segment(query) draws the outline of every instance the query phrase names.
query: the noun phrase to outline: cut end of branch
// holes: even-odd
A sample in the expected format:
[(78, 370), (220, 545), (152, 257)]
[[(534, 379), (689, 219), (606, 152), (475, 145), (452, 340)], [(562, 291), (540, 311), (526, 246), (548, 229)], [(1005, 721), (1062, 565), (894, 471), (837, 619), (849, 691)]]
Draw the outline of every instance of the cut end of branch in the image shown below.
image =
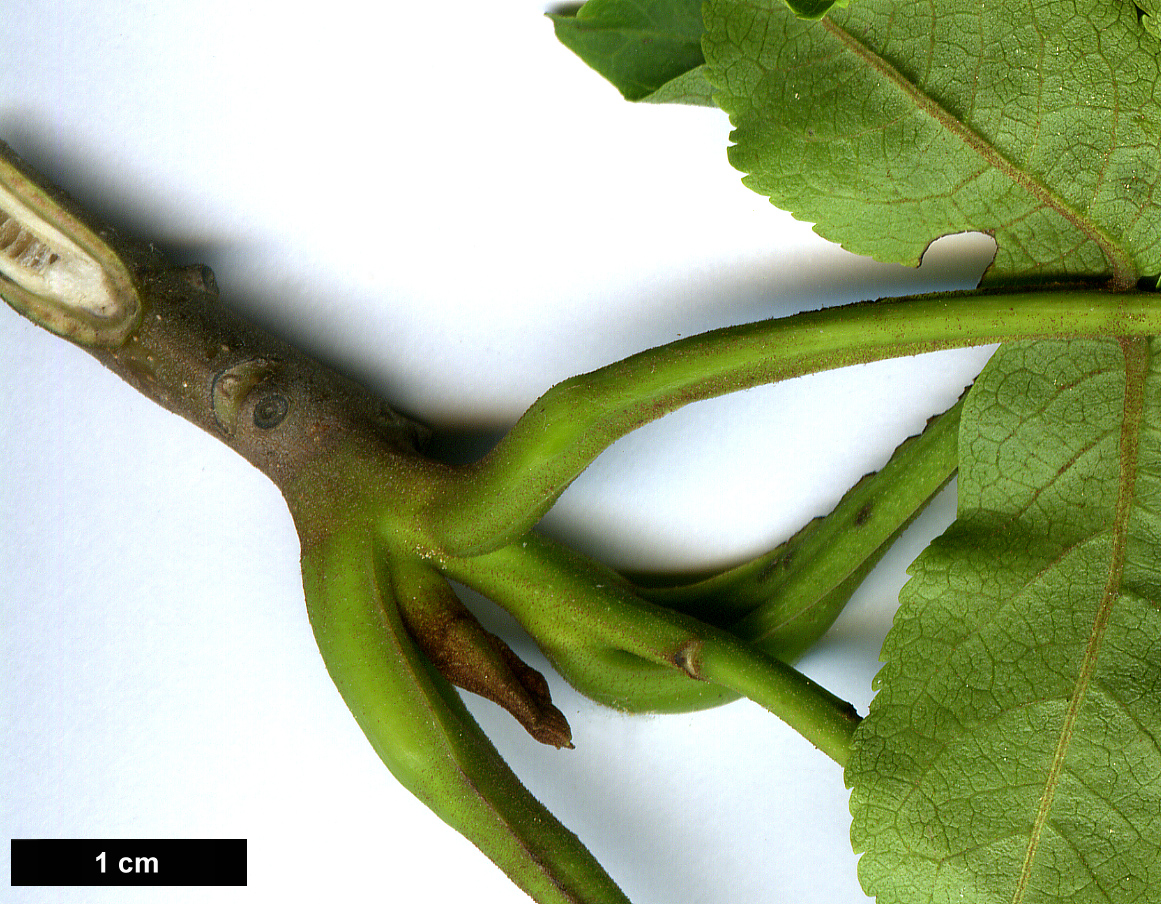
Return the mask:
[(0, 297), (33, 322), (86, 347), (114, 347), (123, 342), (140, 317), (141, 305), (133, 279), (124, 263), (102, 238), (63, 203), (63, 199), (40, 184), (7, 146), (0, 142)]

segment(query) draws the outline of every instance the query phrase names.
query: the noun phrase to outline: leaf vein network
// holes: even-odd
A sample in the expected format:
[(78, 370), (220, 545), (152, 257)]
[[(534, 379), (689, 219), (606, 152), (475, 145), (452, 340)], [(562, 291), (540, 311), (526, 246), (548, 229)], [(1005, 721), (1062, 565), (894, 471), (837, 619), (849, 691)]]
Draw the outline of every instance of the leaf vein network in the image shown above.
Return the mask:
[(905, 96), (915, 108), (929, 116), (945, 133), (956, 137), (960, 143), (982, 159), (987, 169), (996, 171), (1043, 206), (1049, 207), (1098, 246), (1107, 261), (1115, 285), (1127, 287), (1135, 283), (1137, 275), (1131, 256), (1102, 226), (1085, 215), (1036, 175), (1018, 165), (967, 121), (959, 119), (939, 100), (901, 72), (876, 50), (827, 17), (821, 23), (840, 44)]

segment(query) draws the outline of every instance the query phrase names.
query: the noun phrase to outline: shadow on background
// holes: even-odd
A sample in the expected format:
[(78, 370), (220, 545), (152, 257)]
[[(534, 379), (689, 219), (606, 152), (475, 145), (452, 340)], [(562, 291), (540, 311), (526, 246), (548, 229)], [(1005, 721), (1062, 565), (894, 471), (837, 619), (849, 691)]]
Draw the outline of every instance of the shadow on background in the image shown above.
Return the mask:
[[(940, 238), (929, 247), (918, 269), (860, 258), (833, 246), (793, 270), (783, 249), (773, 248), (767, 255), (723, 271), (660, 280), (625, 300), (623, 317), (616, 326), (617, 357), (719, 327), (790, 315), (801, 311), (860, 300), (962, 288), (976, 284), (993, 257), (995, 246), (991, 237), (975, 234)], [(125, 236), (155, 247), (176, 265), (201, 263), (217, 271), (227, 260), (244, 258), (246, 249), (233, 242), (193, 236), (180, 224), (155, 221), (142, 198), (121, 196), (113, 187), (116, 183), (98, 163), (71, 152), (69, 143), (55, 140), (50, 128), (28, 111), (10, 110), (0, 113), (0, 137), (36, 170), (68, 193), (87, 210)], [(392, 391), (403, 375), (395, 361), (354, 362), (336, 334), (333, 338), (279, 313), (310, 307), (313, 293), (304, 287), (309, 275), (303, 272), (300, 286), (281, 285), (264, 291), (233, 291), (219, 280), (223, 302), (234, 311), (396, 404)], [(440, 461), (458, 465), (480, 459), (497, 442), (514, 420), (512, 412), (480, 411), (456, 417), (454, 422), (431, 423), (424, 413), (399, 405), (401, 413), (432, 426), (434, 434), (426, 452)], [(593, 368), (608, 362), (594, 361)]]

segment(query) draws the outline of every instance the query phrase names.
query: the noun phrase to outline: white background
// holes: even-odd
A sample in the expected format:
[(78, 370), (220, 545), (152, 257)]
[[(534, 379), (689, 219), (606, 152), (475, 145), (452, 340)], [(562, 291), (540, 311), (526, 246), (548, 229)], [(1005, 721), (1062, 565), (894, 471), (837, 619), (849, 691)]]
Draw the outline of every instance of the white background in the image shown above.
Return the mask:
[[(0, 138), (114, 224), (215, 270), (226, 302), (369, 383), (402, 410), (427, 420), (463, 449), (495, 437), (552, 383), (650, 346), (712, 328), (841, 302), (972, 284), (991, 256), (990, 240), (972, 236), (938, 242), (918, 272), (850, 257), (744, 188), (726, 158), (729, 124), (718, 110), (632, 106), (555, 41), (541, 0), (380, 4), (343, 0), (305, 6), (220, 0), (158, 3), (7, 0), (0, 14)], [(142, 399), (80, 352), (0, 307), (0, 837), (247, 837), (251, 856), (247, 890), (166, 890), (165, 901), (345, 900), (518, 902), (527, 899), (487, 860), (400, 789), (364, 740), (326, 674), (303, 612), (294, 528), (273, 485), (223, 446)], [(521, 776), (591, 847), (636, 903), (860, 902), (841, 770), (769, 715), (746, 702), (691, 716), (628, 717), (589, 705), (551, 675), (555, 697), (574, 727), (576, 751), (542, 749), (486, 702), (469, 704)], [(693, 406), (616, 444), (563, 498), (545, 528), (618, 566), (682, 569), (734, 562), (780, 542), (958, 395), (988, 355), (977, 350), (856, 368)], [(802, 669), (864, 710), (906, 563), (950, 520), (955, 501), (947, 493), (879, 568)], [(159, 901), (158, 890), (11, 889), (10, 901)], [(544, 669), (540, 656), (508, 626), (518, 650)]]

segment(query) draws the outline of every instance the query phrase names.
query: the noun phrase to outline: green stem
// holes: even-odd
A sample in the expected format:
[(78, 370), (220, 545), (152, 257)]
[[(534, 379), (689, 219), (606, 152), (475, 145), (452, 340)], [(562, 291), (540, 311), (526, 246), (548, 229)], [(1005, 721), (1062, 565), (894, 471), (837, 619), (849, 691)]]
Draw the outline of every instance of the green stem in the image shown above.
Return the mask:
[(763, 653), (755, 647), (739, 642), (718, 641), (706, 644), (699, 649), (700, 667), (696, 676), (730, 689), (754, 701), (780, 718), (844, 768), (850, 754), (854, 732), (860, 721), (853, 707), (790, 666)]
[(700, 697), (702, 705), (723, 701), (723, 690), (749, 697), (776, 715), (839, 763), (845, 763), (853, 730), (860, 720), (854, 709), (797, 670), (724, 631), (641, 599), (629, 583), (610, 570), (544, 538), (530, 533), (517, 542), (482, 556), (446, 559), (437, 566), (450, 577), (487, 596), (509, 611), (524, 627), (572, 685), (597, 700), (616, 707), (638, 709), (651, 697), (658, 709), (685, 708)]
[(790, 539), (766, 554), (711, 577), (687, 584), (639, 589), (647, 599), (721, 627), (784, 661), (793, 662), (818, 640), (836, 618), (864, 578), (904, 530), (956, 473), (961, 400), (947, 411), (931, 419), (921, 433), (901, 443), (884, 467), (857, 482), (828, 515), (812, 520)]
[(423, 655), (406, 628), (396, 599), (432, 595), (433, 573), (420, 560), (384, 560), (370, 529), (356, 521), (328, 534), (319, 526), (310, 526), (304, 533), (319, 538), (303, 556), (304, 591), (311, 624), (329, 674), (376, 752), (399, 781), (451, 826), (474, 843), (535, 900), (553, 904), (629, 904), (627, 899), (576, 836), (560, 823), (521, 783), (480, 728), (452, 687)]
[(457, 554), (477, 554), (509, 543), (538, 521), (564, 489), (610, 444), (633, 430), (691, 402), (809, 373), (895, 357), (1025, 338), (1072, 338), (1161, 333), (1161, 309), (1156, 294), (1075, 288), (1026, 291), (1001, 290), (912, 296), (801, 313), (795, 316), (717, 330), (646, 351), (596, 371), (564, 381), (543, 395), (480, 463), (466, 470), (433, 505), (429, 518), (445, 548)]

